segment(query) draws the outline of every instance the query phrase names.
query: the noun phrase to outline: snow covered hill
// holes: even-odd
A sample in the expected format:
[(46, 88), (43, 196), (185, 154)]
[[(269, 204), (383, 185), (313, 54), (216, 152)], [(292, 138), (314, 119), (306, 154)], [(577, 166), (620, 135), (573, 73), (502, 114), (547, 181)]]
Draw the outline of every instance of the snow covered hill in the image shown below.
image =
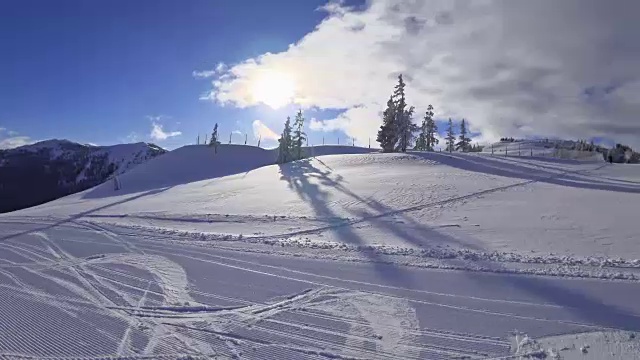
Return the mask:
[[(12, 323), (12, 331), (0, 331), (0, 356), (110, 358), (210, 357), (260, 359), (429, 359), (566, 358), (623, 359), (639, 357), (640, 298), (640, 231), (634, 220), (640, 200), (640, 166), (609, 164), (597, 158), (565, 159), (542, 156), (503, 156), (487, 154), (410, 152), (405, 154), (385, 154), (358, 147), (315, 147), (306, 149), (311, 158), (277, 166), (275, 150), (227, 144), (217, 151), (207, 146), (187, 146), (148, 161), (120, 175), (122, 188), (116, 191), (110, 182), (38, 206), (0, 215), (0, 325)], [(67, 332), (52, 331), (62, 323)]]
[[(634, 245), (639, 231), (627, 220), (638, 204), (640, 189), (640, 168), (622, 173), (620, 166), (609, 166), (599, 159), (585, 160), (492, 156), (486, 154), (434, 153), (381, 154), (364, 148), (342, 147), (315, 147), (313, 153), (330, 154), (282, 165), (275, 165), (276, 151), (241, 145), (220, 146), (217, 154), (208, 146), (186, 146), (141, 165), (120, 177), (122, 188), (116, 191), (110, 182), (41, 206), (18, 212), (27, 215), (85, 216), (96, 219), (176, 230), (194, 230), (197, 235), (206, 234), (242, 235), (244, 239), (274, 239), (328, 246), (388, 246), (419, 249), (445, 243), (451, 248), (488, 252), (505, 251), (511, 256), (626, 257), (630, 263), (640, 258), (640, 249)], [(284, 220), (266, 222), (274, 217)]]
[(593, 151), (581, 150), (579, 142), (568, 140), (516, 140), (514, 141), (502, 141), (487, 145), (483, 149), (483, 153), (487, 154), (502, 155), (516, 157), (538, 157), (579, 160), (592, 161), (604, 161), (606, 154), (606, 148), (596, 147)]
[(114, 174), (121, 174), (138, 165), (167, 151), (153, 144), (142, 143), (101, 146), (83, 145), (64, 140), (48, 140), (12, 149), (0, 151), (0, 213), (34, 205), (94, 186), (104, 181)]

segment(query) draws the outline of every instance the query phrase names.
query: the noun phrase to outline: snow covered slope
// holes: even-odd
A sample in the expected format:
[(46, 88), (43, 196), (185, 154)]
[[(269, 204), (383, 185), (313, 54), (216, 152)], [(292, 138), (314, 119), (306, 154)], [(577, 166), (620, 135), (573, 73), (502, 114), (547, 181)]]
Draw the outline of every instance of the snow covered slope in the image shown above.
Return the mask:
[[(483, 153), (487, 154), (502, 155), (516, 157), (540, 157), (562, 159), (592, 161), (605, 161), (602, 152), (577, 150), (579, 146), (578, 142), (567, 140), (518, 140), (514, 141), (504, 141), (498, 142), (488, 145), (483, 148)], [(599, 149), (604, 152), (604, 147)]]
[(585, 160), (437, 153), (384, 154), (353, 147), (326, 147), (309, 149), (316, 157), (280, 165), (273, 164), (276, 151), (244, 146), (221, 146), (217, 155), (207, 146), (187, 146), (152, 160), (120, 175), (122, 189), (116, 190), (108, 183), (35, 207), (0, 216), (0, 324), (10, 324), (12, 331), (0, 331), (0, 357), (160, 358), (207, 357), (261, 359), (445, 359), (552, 358), (558, 354), (571, 358), (625, 359), (639, 357), (640, 298), (640, 228), (634, 223), (640, 198), (640, 167)]
[(82, 145), (65, 140), (49, 140), (8, 150), (0, 150), (0, 212), (13, 210), (30, 206), (51, 200), (68, 194), (86, 189), (102, 182), (114, 174), (121, 174), (147, 160), (167, 152), (153, 144), (142, 143), (101, 146)]
[[(187, 146), (138, 167), (120, 177), (122, 189), (117, 191), (108, 183), (20, 213), (27, 215), (56, 214), (60, 216), (88, 216), (94, 219), (112, 219), (120, 217), (119, 222), (176, 229), (191, 229), (201, 233), (220, 233), (259, 239), (297, 241), (362, 246), (372, 245), (422, 249), (443, 246), (480, 252), (506, 252), (510, 256), (578, 257), (625, 257), (630, 263), (640, 258), (640, 248), (634, 245), (639, 231), (629, 219), (640, 199), (640, 167), (626, 172), (624, 178), (616, 178), (617, 166), (606, 165), (601, 161), (501, 157), (482, 154), (411, 153), (405, 154), (352, 154), (326, 155), (282, 165), (272, 165), (276, 156), (275, 151), (246, 146), (221, 146), (217, 155), (207, 146)], [(313, 151), (327, 153), (345, 150), (369, 152), (369, 149), (324, 147)], [(264, 222), (275, 216), (283, 221)], [(603, 171), (612, 173), (607, 177), (601, 175)]]
[[(90, 191), (85, 197), (98, 197), (127, 194), (142, 191), (176, 186), (235, 174), (246, 173), (264, 166), (275, 164), (277, 157), (277, 149), (267, 150), (259, 147), (229, 144), (223, 144), (218, 147), (217, 152), (211, 147), (199, 145), (186, 146), (170, 152), (162, 157), (141, 165), (125, 175), (118, 177), (123, 188), (115, 193), (113, 184), (105, 183)], [(320, 155), (331, 154), (370, 153), (371, 150), (362, 148), (343, 146), (320, 146), (309, 149), (305, 148), (306, 152)]]

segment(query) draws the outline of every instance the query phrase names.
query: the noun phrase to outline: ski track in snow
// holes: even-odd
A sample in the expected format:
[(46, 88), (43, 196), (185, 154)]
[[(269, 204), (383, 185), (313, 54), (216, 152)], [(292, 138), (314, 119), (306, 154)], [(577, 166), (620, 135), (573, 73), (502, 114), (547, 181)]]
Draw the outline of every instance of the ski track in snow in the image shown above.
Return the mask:
[[(79, 231), (93, 243), (129, 243), (122, 253), (96, 256), (79, 264), (56, 240), (56, 236), (40, 231), (34, 236), (41, 238), (41, 253), (51, 253), (48, 259), (31, 255), (32, 264), (3, 270), (25, 269), (12, 276), (20, 281), (0, 285), (0, 297), (6, 305), (0, 313), (0, 322), (23, 329), (45, 310), (56, 323), (63, 322), (78, 333), (90, 337), (85, 346), (73, 346), (67, 339), (37, 331), (32, 336), (0, 338), (0, 353), (5, 358), (38, 357), (91, 359), (100, 357), (147, 358), (175, 358), (179, 356), (212, 356), (246, 358), (285, 357), (327, 359), (430, 359), (483, 358), (509, 356), (510, 349), (506, 328), (503, 336), (492, 336), (458, 330), (432, 328), (422, 323), (417, 304), (444, 312), (478, 314), (491, 318), (506, 318), (516, 326), (519, 322), (539, 324), (532, 328), (549, 326), (552, 335), (556, 325), (576, 331), (601, 330), (609, 327), (557, 317), (559, 305), (405, 288), (386, 284), (331, 276), (220, 255), (191, 246), (118, 236), (117, 230), (98, 231), (106, 225), (90, 225)], [(207, 277), (208, 271), (189, 276), (189, 268), (196, 263), (204, 270), (209, 266), (222, 267), (288, 284), (277, 297), (267, 296), (257, 302), (245, 291), (230, 295), (212, 293), (198, 288), (199, 280), (192, 282), (191, 277)], [(61, 263), (56, 269), (74, 278), (74, 282), (48, 272), (52, 263)], [(15, 324), (13, 309), (22, 312), (29, 321)], [(28, 274), (38, 276), (38, 280), (20, 279)], [(246, 288), (262, 291), (259, 282)], [(236, 305), (216, 306), (216, 300)], [(220, 271), (212, 268), (210, 274), (215, 277)], [(63, 332), (69, 339), (78, 335)], [(50, 328), (46, 320), (41, 330)], [(486, 304), (503, 304), (497, 308)]]
[[(142, 359), (212, 358), (257, 359), (515, 359), (556, 354), (579, 354), (576, 346), (606, 354), (620, 350), (619, 343), (629, 340), (630, 357), (640, 353), (633, 336), (620, 330), (640, 331), (640, 307), (634, 299), (639, 298), (640, 261), (601, 257), (541, 256), (460, 247), (423, 249), (379, 244), (348, 244), (321, 239), (334, 233), (378, 226), (380, 222), (411, 222), (408, 214), (433, 211), (490, 195), (519, 189), (569, 176), (576, 182), (585, 174), (599, 172), (605, 165), (569, 169), (531, 162), (528, 167), (538, 167), (544, 175), (532, 176), (455, 196), (433, 197), (429, 194), (407, 201), (407, 206), (364, 212), (288, 216), (239, 214), (90, 213), (66, 218), (29, 216), (0, 218), (0, 359), (90, 359), (107, 358)], [(352, 194), (342, 199), (326, 199), (328, 206), (356, 207), (371, 200)], [(349, 160), (354, 167), (364, 164), (371, 159), (355, 156)], [(221, 226), (225, 231), (202, 232), (198, 226)], [(458, 223), (438, 223), (435, 228), (456, 230)], [(396, 198), (411, 196), (400, 188), (391, 194)], [(259, 229), (262, 234), (243, 234), (240, 229)], [(455, 193), (455, 187), (439, 186), (447, 194)], [(332, 165), (317, 159), (331, 174)], [(399, 156), (395, 161), (414, 161)]]

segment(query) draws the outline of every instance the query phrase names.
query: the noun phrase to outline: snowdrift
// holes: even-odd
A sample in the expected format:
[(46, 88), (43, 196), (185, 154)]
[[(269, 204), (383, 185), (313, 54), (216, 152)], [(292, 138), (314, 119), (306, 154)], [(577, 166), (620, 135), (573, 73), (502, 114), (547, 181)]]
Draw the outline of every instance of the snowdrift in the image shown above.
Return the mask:
[(117, 178), (121, 185), (121, 190), (115, 191), (113, 181), (108, 181), (84, 193), (83, 198), (95, 198), (139, 192), (148, 190), (175, 186), (188, 183), (250, 171), (256, 168), (275, 163), (275, 152), (257, 147), (240, 145), (220, 145), (216, 153), (213, 147), (206, 146), (190, 145), (171, 151), (163, 156), (140, 165)]
[[(224, 144), (219, 146), (216, 153), (213, 147), (198, 145), (191, 145), (182, 147), (143, 164), (118, 177), (122, 189), (115, 191), (113, 181), (108, 181), (84, 193), (83, 198), (87, 199), (121, 195), (171, 187), (194, 182), (248, 172), (264, 166), (275, 164), (277, 159), (277, 149), (265, 149), (253, 146), (230, 144)], [(338, 154), (358, 154), (376, 151), (371, 149), (346, 146), (317, 146), (303, 148), (307, 156), (314, 156)]]
[(627, 216), (636, 209), (640, 192), (640, 168), (630, 167), (623, 173), (616, 172), (617, 167), (602, 163), (530, 157), (494, 156), (484, 154), (411, 152), (404, 154), (366, 153), (372, 150), (352, 147), (313, 147), (314, 154), (329, 154), (281, 165), (274, 164), (277, 151), (242, 145), (223, 145), (217, 155), (208, 146), (189, 146), (181, 148), (145, 163), (120, 176), (122, 190), (115, 191), (111, 182), (40, 206), (10, 214), (14, 216), (55, 216), (151, 227), (224, 237), (230, 234), (257, 241), (304, 241), (309, 244), (327, 243), (360, 247), (372, 245), (418, 248), (453, 247), (485, 253), (497, 250), (512, 252), (525, 256), (555, 254), (589, 256), (599, 253), (599, 245), (606, 244), (607, 254), (640, 258), (637, 242), (638, 231)]
[(600, 162), (604, 161), (603, 154), (596, 152), (582, 151), (571, 149), (575, 145), (575, 141), (553, 140), (520, 140), (512, 142), (498, 142), (488, 145), (483, 149), (483, 153), (490, 154), (498, 155), (518, 157), (539, 157), (560, 160), (571, 160)]

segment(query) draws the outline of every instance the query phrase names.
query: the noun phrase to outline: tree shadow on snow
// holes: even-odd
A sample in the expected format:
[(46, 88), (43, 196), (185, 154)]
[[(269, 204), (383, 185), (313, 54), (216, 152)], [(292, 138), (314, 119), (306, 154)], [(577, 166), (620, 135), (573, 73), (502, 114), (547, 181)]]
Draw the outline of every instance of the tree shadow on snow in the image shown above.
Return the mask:
[[(389, 285), (403, 286), (411, 289), (415, 278), (405, 271), (402, 265), (390, 264), (376, 251), (366, 251), (367, 243), (353, 230), (356, 225), (366, 223), (420, 248), (430, 248), (449, 244), (479, 252), (492, 252), (475, 244), (463, 242), (438, 230), (421, 224), (409, 217), (407, 213), (425, 208), (424, 205), (402, 209), (393, 209), (375, 200), (362, 198), (344, 186), (344, 181), (334, 174), (327, 165), (327, 171), (316, 168), (313, 164), (313, 160), (308, 159), (280, 166), (281, 179), (286, 181), (299, 197), (310, 204), (318, 217), (337, 217), (336, 213), (330, 208), (329, 189), (340, 192), (367, 206), (371, 211), (349, 212), (360, 219), (339, 223), (320, 230), (331, 230), (343, 243), (361, 246), (365, 253), (373, 262), (373, 266), (382, 279)], [(477, 272), (465, 272), (479, 281), (493, 282), (498, 286), (507, 286), (532, 294), (545, 302), (557, 305), (577, 316), (580, 320), (594, 325), (629, 330), (640, 330), (640, 315), (623, 310), (616, 305), (604, 303), (599, 299), (578, 290), (571, 289), (561, 285), (564, 280), (537, 276), (501, 274), (497, 276), (478, 276)], [(489, 166), (471, 162), (466, 159), (454, 159), (447, 162), (459, 161), (458, 167), (473, 168), (491, 174), (509, 173), (513, 177), (520, 177), (505, 168), (496, 170)], [(496, 272), (503, 272), (507, 270), (499, 263), (474, 260), (470, 261), (478, 265), (482, 265)], [(379, 221), (395, 215), (401, 221)], [(450, 262), (457, 266), (466, 260), (456, 259)], [(439, 155), (431, 160), (442, 160)]]
[[(330, 171), (324, 171), (313, 166), (311, 158), (279, 165), (280, 169), (281, 179), (287, 182), (289, 186), (300, 198), (311, 206), (316, 216), (320, 218), (341, 219), (330, 207), (330, 195), (328, 189), (324, 191), (323, 187), (329, 187), (342, 192), (348, 191), (337, 181), (329, 177)], [(402, 268), (386, 264), (382, 256), (374, 250), (367, 247), (367, 243), (354, 230), (354, 226), (346, 220), (341, 220), (326, 227), (312, 230), (329, 230), (340, 239), (342, 243), (356, 246), (371, 259), (374, 267), (382, 278), (391, 283), (400, 284), (404, 286), (411, 287), (410, 277), (404, 276)]]
[[(281, 179), (287, 181), (289, 187), (294, 190), (301, 199), (310, 204), (316, 216), (321, 218), (342, 219), (330, 225), (297, 233), (313, 233), (317, 231), (330, 231), (343, 243), (355, 246), (373, 261), (383, 279), (388, 280), (390, 285), (397, 285), (399, 282), (406, 286), (410, 286), (409, 277), (403, 275), (403, 268), (385, 261), (383, 256), (355, 231), (357, 227), (367, 225), (377, 228), (382, 234), (386, 233), (405, 242), (417, 248), (428, 249), (442, 248), (452, 244), (462, 247), (477, 249), (471, 244), (461, 242), (455, 238), (424, 225), (407, 216), (407, 212), (417, 209), (412, 208), (404, 209), (393, 209), (374, 199), (366, 199), (358, 195), (346, 187), (344, 178), (338, 174), (332, 173), (331, 168), (318, 159), (306, 159), (290, 163), (280, 165)], [(350, 214), (356, 219), (343, 219), (339, 217), (330, 207), (331, 200), (329, 191), (339, 192), (366, 206), (367, 210), (354, 210), (344, 209)], [(313, 162), (318, 162), (328, 170), (322, 170), (314, 166)]]

